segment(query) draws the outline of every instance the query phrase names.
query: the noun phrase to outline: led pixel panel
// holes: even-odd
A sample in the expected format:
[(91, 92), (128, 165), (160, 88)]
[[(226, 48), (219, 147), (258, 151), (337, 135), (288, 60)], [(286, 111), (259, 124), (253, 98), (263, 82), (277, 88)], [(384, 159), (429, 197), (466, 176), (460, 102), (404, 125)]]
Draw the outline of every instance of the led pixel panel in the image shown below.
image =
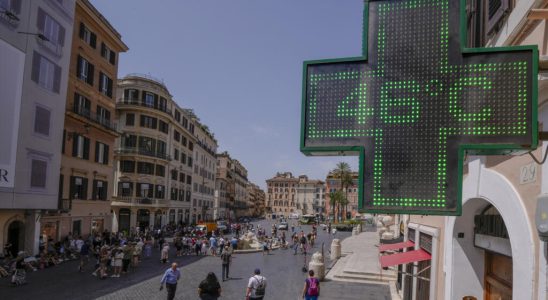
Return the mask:
[(362, 211), (385, 213), (460, 215), (461, 206), (462, 162), (465, 149), (480, 149), (506, 151), (536, 147), (536, 100), (535, 95), (536, 49), (532, 47), (485, 49), (464, 49), (460, 43), (460, 1), (437, 0), (382, 1), (371, 1), (366, 4), (367, 57), (305, 62), (305, 73), (301, 149), (306, 154), (319, 155), (359, 150), (362, 154), (360, 204)]

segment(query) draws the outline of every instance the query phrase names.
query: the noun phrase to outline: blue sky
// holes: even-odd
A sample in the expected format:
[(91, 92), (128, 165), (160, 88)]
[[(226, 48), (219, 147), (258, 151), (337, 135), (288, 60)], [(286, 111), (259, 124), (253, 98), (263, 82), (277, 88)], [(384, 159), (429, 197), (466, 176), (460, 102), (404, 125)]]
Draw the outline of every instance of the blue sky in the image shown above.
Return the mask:
[(119, 76), (134, 72), (148, 74), (163, 80), (173, 96), (182, 107), (194, 109), (203, 123), (208, 125), (218, 139), (220, 151), (228, 151), (232, 157), (241, 161), (248, 170), (250, 180), (264, 188), (266, 179), (271, 178), (276, 172), (291, 171), (294, 175), (307, 174), (310, 178), (323, 179), (338, 161), (348, 161), (354, 170), (358, 170), (358, 159), (354, 157), (305, 157), (299, 150), (302, 79), (302, 64), (304, 60), (359, 56), (361, 52), (362, 14), (363, 0), (167, 0), (158, 1), (142, 0), (90, 0), (121, 34), (124, 41), (131, 49), (120, 57)]

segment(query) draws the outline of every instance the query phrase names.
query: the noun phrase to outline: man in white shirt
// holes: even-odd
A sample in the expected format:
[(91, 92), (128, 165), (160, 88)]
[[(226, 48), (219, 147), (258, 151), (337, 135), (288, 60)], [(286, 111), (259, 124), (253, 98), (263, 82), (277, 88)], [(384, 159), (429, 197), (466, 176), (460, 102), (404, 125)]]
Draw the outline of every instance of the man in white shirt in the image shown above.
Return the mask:
[(266, 279), (265, 277), (260, 275), (260, 269), (259, 268), (255, 269), (254, 274), (249, 280), (246, 292), (246, 300), (261, 300), (264, 298), (266, 287)]

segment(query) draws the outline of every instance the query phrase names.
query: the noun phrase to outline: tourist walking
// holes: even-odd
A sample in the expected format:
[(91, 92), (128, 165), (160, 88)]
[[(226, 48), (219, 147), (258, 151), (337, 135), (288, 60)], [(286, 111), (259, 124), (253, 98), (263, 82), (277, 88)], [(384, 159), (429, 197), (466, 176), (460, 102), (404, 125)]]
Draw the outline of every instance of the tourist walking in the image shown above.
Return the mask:
[(260, 275), (261, 271), (258, 267), (254, 272), (253, 276), (249, 279), (246, 292), (246, 300), (262, 300), (264, 297), (266, 289), (266, 279), (265, 277)]
[(164, 243), (161, 252), (161, 262), (163, 263), (167, 263), (168, 261), (169, 249), (169, 245), (168, 243)]
[(220, 297), (221, 293), (221, 287), (216, 276), (214, 272), (209, 272), (207, 276), (200, 284), (198, 289), (198, 293), (201, 300), (216, 300)]
[(307, 300), (317, 300), (319, 296), (320, 292), (320, 283), (318, 278), (314, 277), (314, 271), (309, 269), (309, 273), (308, 271), (309, 276), (305, 281), (305, 282), (302, 293), (304, 299)]
[(122, 263), (123, 257), (124, 255), (122, 250), (118, 248), (114, 250), (113, 249), (114, 254), (112, 260), (112, 265), (114, 269), (114, 273), (111, 277), (117, 278), (120, 277), (122, 267)]
[(229, 279), (229, 272), (231, 261), (231, 251), (229, 251), (229, 249), (228, 245), (226, 245), (224, 250), (221, 255), (222, 265), (222, 280), (224, 281)]
[(86, 242), (81, 246), (80, 251), (80, 260), (79, 271), (83, 273), (83, 269), (89, 262), (90, 249), (89, 244), (90, 243)]
[(171, 268), (167, 269), (164, 274), (161, 280), (160, 292), (163, 288), (165, 283), (165, 285), (167, 290), (167, 298), (168, 300), (172, 300), (174, 299), (177, 287), (177, 283), (180, 277), (180, 272), (178, 268), (177, 267), (177, 263), (172, 263)]

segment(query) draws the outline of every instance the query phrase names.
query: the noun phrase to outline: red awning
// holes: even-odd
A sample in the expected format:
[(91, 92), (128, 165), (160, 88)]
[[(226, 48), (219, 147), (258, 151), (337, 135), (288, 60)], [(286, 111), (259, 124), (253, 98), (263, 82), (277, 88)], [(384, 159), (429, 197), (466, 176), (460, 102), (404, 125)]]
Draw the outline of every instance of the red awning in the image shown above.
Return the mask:
[(385, 251), (402, 249), (403, 248), (414, 247), (414, 245), (413, 241), (408, 240), (403, 242), (392, 244), (381, 244), (379, 247), (379, 252), (383, 252)]
[(398, 253), (396, 254), (380, 256), (380, 263), (382, 268), (401, 264), (405, 264), (415, 262), (427, 260), (431, 259), (431, 255), (427, 252), (421, 249), (417, 250)]

